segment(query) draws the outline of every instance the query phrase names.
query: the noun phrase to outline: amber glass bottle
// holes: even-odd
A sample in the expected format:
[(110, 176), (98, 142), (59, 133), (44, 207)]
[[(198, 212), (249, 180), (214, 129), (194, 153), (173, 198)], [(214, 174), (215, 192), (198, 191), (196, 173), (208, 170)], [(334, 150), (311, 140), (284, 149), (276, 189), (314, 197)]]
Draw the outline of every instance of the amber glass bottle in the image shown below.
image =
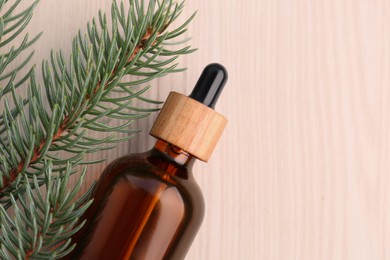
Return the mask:
[(187, 252), (201, 224), (204, 213), (204, 203), (203, 196), (193, 177), (191, 169), (196, 158), (207, 161), (227, 122), (225, 118), (212, 109), (227, 79), (227, 72), (220, 64), (211, 64), (205, 68), (190, 97), (173, 92), (168, 98), (151, 131), (151, 135), (158, 138), (154, 148), (145, 153), (124, 156), (110, 163), (104, 171), (97, 184), (93, 194), (94, 202), (83, 218), (87, 220), (85, 227), (72, 238), (77, 244), (75, 250), (66, 259), (140, 259), (145, 260), (172, 259), (183, 259)]

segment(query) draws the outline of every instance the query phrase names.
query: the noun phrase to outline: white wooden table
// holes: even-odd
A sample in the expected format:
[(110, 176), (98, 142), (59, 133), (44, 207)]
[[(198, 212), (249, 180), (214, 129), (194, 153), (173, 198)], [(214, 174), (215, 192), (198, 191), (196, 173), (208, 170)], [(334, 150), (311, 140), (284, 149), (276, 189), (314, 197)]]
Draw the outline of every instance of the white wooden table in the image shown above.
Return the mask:
[[(321, 1), (299, 0), (212, 0), (187, 0), (183, 19), (196, 10), (198, 14), (186, 35), (193, 37), (191, 44), (200, 50), (180, 60), (181, 64), (189, 68), (187, 72), (162, 78), (153, 82), (148, 96), (164, 100), (170, 90), (189, 93), (203, 67), (211, 62), (221, 62), (230, 71), (230, 79), (216, 109), (229, 118), (230, 123), (209, 164), (197, 163), (194, 170), (206, 198), (207, 210), (203, 225), (188, 255), (187, 260), (225, 260), (248, 259), (295, 260), (340, 259), (363, 260), (390, 259), (390, 11), (390, 2), (385, 0), (331, 0)], [(28, 30), (32, 33), (45, 32), (36, 46), (35, 63), (49, 57), (50, 48), (69, 54), (72, 38), (100, 9), (109, 12), (111, 1), (75, 0), (41, 0)], [(156, 115), (133, 125), (144, 130), (136, 139), (102, 155), (110, 160), (129, 152), (146, 151), (155, 142), (146, 135)], [(85, 188), (98, 177), (105, 164), (90, 168)]]

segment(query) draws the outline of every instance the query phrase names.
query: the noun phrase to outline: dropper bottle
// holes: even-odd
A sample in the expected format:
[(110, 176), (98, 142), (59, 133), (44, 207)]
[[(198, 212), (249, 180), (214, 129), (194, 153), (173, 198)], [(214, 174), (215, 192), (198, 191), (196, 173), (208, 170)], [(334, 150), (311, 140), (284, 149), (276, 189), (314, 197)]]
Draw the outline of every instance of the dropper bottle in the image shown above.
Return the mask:
[(207, 162), (227, 123), (225, 117), (213, 110), (227, 79), (227, 73), (224, 67), (218, 64), (210, 64), (203, 71), (194, 89), (189, 97), (175, 92), (171, 92), (152, 128), (150, 134), (158, 139), (154, 147), (146, 153), (127, 155), (117, 159), (109, 164), (98, 181), (93, 194), (94, 201), (83, 218), (87, 220), (86, 226), (72, 238), (77, 244), (75, 249), (66, 259), (137, 259), (147, 260), (170, 259), (184, 259), (199, 228), (203, 219), (204, 211), (204, 200), (201, 192), (193, 177), (192, 170), (195, 158)]

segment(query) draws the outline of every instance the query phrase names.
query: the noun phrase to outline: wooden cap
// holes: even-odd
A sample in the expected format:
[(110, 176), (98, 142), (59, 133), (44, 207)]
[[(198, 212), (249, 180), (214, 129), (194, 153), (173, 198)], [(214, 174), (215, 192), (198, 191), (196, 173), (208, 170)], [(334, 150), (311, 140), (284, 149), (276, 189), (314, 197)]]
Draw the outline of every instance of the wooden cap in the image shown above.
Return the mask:
[(213, 151), (223, 131), (227, 124), (227, 119), (216, 111), (189, 97), (176, 92), (171, 92), (166, 101), (150, 132), (153, 137), (163, 140), (176, 146), (184, 150), (200, 160), (207, 162)]

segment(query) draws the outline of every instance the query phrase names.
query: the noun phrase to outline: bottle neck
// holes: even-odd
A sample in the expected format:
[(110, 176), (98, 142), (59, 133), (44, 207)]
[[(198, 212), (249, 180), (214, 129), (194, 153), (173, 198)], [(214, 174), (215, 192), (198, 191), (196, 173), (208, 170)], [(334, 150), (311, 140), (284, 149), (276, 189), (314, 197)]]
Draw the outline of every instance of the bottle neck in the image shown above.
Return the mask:
[(182, 149), (162, 140), (157, 140), (156, 145), (155, 143), (154, 149), (160, 152), (161, 153), (170, 160), (173, 161), (180, 166), (183, 166), (187, 168), (191, 168), (195, 162), (195, 158), (187, 152), (183, 150)]

